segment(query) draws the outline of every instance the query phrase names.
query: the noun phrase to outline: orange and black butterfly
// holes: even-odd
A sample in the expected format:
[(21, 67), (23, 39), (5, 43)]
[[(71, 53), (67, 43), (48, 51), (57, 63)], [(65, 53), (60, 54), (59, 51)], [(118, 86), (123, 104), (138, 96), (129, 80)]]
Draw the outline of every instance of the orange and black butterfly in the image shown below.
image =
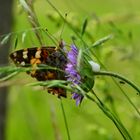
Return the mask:
[[(16, 66), (21, 67), (31, 67), (32, 69), (31, 71), (27, 71), (27, 75), (28, 74), (35, 78), (39, 81), (56, 80), (65, 80), (65, 75), (63, 71), (65, 68), (67, 61), (66, 55), (65, 55), (63, 50), (55, 47), (50, 46), (52, 47), (45, 47), (35, 48), (37, 47), (32, 48), (28, 48), (15, 51), (10, 54), (10, 58), (12, 59)], [(66, 91), (63, 89), (59, 87), (52, 87), (54, 88), (49, 88), (48, 91), (49, 92), (53, 94), (57, 94), (58, 96), (59, 97), (64, 96), (62, 97), (66, 97)], [(44, 65), (52, 67), (54, 67), (57, 69), (39, 69), (37, 68), (42, 66)], [(61, 69), (62, 71), (60, 71)]]

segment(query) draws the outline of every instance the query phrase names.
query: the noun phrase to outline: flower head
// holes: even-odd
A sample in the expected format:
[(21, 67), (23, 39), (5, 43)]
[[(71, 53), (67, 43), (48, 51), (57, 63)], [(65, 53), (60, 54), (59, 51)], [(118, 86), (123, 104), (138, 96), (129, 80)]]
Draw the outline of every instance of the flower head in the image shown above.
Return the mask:
[[(72, 82), (72, 85), (71, 85), (73, 88), (74, 84), (80, 85), (81, 81), (81, 77), (76, 68), (77, 66), (77, 62), (78, 50), (75, 45), (71, 45), (71, 49), (67, 54), (68, 63), (67, 64), (65, 69), (67, 80), (68, 81)], [(81, 102), (83, 98), (83, 95), (80, 94), (75, 91), (73, 92), (72, 93), (73, 96), (71, 97), (76, 100), (76, 105), (79, 105)]]

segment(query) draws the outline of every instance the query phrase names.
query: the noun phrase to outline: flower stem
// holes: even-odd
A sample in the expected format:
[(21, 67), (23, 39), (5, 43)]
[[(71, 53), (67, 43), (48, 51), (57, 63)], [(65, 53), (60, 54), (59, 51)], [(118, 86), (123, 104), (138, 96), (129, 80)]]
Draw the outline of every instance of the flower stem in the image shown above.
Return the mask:
[(138, 92), (139, 95), (140, 93), (140, 88), (137, 86), (131, 81), (127, 79), (121, 75), (111, 72), (103, 71), (99, 71), (101, 72), (94, 72), (94, 75), (97, 76), (98, 75), (109, 76), (117, 78), (125, 82), (133, 88)]
[(108, 76), (112, 76), (113, 81), (115, 82), (122, 92), (129, 102), (134, 108), (138, 114), (139, 116), (140, 114), (140, 112), (131, 100), (127, 95), (122, 89), (119, 84), (115, 81), (113, 77), (120, 79), (124, 81), (131, 86), (136, 90), (137, 90), (140, 95), (140, 89), (133, 83), (129, 80), (120, 75), (119, 75), (115, 73), (103, 71), (100, 72), (95, 72), (95, 75), (101, 75)]
[(64, 121), (67, 133), (68, 140), (70, 140), (70, 135), (68, 127), (68, 124), (66, 118), (65, 112), (62, 101), (60, 98), (61, 107), (63, 116), (64, 117)]
[(117, 128), (124, 139), (125, 140), (132, 140), (132, 139), (129, 133), (123, 125), (117, 116), (114, 115), (105, 105), (98, 97), (95, 93), (94, 91), (91, 91), (93, 95), (94, 95), (97, 100), (97, 101), (87, 94), (86, 97), (90, 100), (96, 103), (97, 105), (109, 119), (112, 120), (113, 124), (114, 123), (116, 127)]

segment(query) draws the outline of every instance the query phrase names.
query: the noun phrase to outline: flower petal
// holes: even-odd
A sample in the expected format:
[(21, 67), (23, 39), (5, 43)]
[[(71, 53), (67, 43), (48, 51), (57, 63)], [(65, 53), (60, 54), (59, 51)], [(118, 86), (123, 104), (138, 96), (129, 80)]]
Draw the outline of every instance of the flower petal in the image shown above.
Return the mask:
[(73, 94), (72, 98), (76, 100), (76, 105), (78, 106), (82, 101), (84, 96), (80, 94), (74, 93)]

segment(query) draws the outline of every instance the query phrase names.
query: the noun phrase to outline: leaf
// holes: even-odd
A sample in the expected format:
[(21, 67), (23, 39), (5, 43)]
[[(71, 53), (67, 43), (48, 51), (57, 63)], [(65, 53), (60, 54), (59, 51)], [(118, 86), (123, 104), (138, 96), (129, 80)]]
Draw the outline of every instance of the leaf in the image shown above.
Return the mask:
[(32, 11), (28, 5), (25, 0), (19, 0), (20, 3), (23, 7), (26, 12), (32, 13)]
[(62, 80), (52, 80), (50, 81), (41, 81), (28, 84), (26, 85), (29, 86), (39, 86), (37, 85), (41, 86), (52, 87), (65, 85), (69, 82)]
[(88, 22), (87, 17), (84, 21), (82, 28), (81, 35), (83, 36), (85, 32)]
[(113, 35), (109, 35), (107, 36), (102, 38), (95, 42), (91, 47), (96, 47), (101, 45), (107, 41), (113, 38)]
[(12, 78), (18, 74), (20, 72), (15, 72), (17, 71), (10, 73), (4, 76), (5, 77), (0, 77), (0, 82), (3, 82)]
[(0, 67), (0, 82), (2, 82), (8, 80), (20, 72), (16, 70), (18, 69), (15, 67), (10, 66), (6, 66), (4, 67)]
[(28, 33), (24, 32), (22, 34), (22, 43), (24, 43), (25, 39), (25, 38), (27, 34)]
[(2, 39), (0, 43), (2, 44), (0, 45), (3, 45), (7, 43), (11, 35), (11, 33), (8, 34)]
[(15, 41), (14, 45), (14, 49), (16, 49), (18, 42), (18, 38), (17, 35)]

